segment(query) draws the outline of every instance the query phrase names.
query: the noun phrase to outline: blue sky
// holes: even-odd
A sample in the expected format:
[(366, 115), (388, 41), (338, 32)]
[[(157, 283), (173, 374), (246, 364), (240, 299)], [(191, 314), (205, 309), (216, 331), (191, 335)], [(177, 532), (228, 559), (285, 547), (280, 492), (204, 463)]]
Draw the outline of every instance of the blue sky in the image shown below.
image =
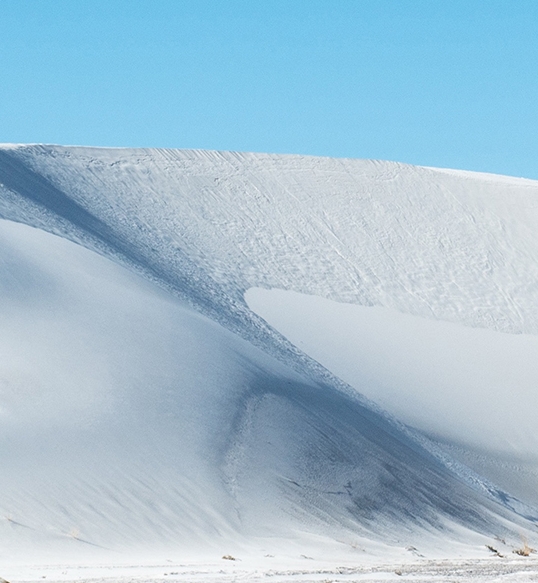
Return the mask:
[(496, 172), (538, 179), (538, 2), (534, 0), (219, 0), (84, 0), (0, 0), (0, 141), (120, 146), (199, 148), (290, 153), (395, 160), (417, 164)]

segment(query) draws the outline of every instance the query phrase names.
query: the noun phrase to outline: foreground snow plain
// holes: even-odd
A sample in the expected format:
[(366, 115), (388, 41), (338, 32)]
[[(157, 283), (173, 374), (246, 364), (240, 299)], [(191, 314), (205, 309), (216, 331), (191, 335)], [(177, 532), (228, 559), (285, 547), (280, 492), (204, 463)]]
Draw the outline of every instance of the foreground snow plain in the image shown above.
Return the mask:
[(335, 567), (333, 562), (317, 562), (305, 559), (301, 562), (280, 562), (276, 568), (270, 566), (271, 558), (225, 565), (214, 562), (194, 563), (190, 562), (174, 563), (170, 561), (164, 564), (140, 566), (133, 565), (83, 566), (63, 565), (23, 568), (18, 571), (19, 581), (90, 581), (94, 583), (131, 583), (135, 581), (143, 581), (149, 583), (181, 582), (200, 583), (231, 583), (242, 581), (253, 583), (263, 582), (288, 583), (376, 583), (384, 581), (410, 581), (414, 583), (463, 583), (469, 581), (477, 583), (521, 583), (538, 580), (538, 563), (534, 560), (497, 559), (493, 560), (433, 560), (418, 562), (365, 564), (350, 566), (340, 565)]
[[(0, 488), (0, 553), (5, 577), (16, 580), (130, 577), (221, 581), (270, 576), (275, 580), (370, 580), (439, 577), (470, 575), (467, 557), (483, 559), (472, 576), (532, 581), (534, 561), (511, 554), (526, 539), (536, 547), (536, 437), (532, 423), (538, 409), (535, 393), (537, 333), (538, 185), (530, 181), (378, 162), (192, 151), (114, 150), (44, 146), (7, 146), (0, 149), (0, 373), (1, 457), (5, 475)], [(430, 558), (462, 562), (415, 564), (413, 574), (398, 566)], [(514, 560), (489, 559), (488, 544)], [(175, 576), (165, 571), (151, 565), (174, 565)]]

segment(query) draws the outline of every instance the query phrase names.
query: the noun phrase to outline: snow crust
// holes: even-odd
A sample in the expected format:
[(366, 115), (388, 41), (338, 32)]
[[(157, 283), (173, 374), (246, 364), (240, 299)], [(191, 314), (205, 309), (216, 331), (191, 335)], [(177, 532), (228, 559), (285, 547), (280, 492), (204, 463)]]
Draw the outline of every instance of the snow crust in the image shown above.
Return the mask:
[(538, 317), (535, 307), (538, 276), (538, 183), (530, 180), (408, 166), (389, 162), (221, 152), (166, 150), (118, 150), (30, 146), (3, 153), (2, 169), (13, 172), (14, 159), (46, 177), (68, 197), (104, 223), (152, 261), (194, 271), (196, 267), (229, 295), (241, 301), (243, 292), (254, 286), (298, 291), (343, 302), (388, 307), (406, 313), (514, 333), (538, 333)]
[[(80, 561), (167, 557), (218, 557), (228, 553), (251, 557), (320, 555), (330, 549), (333, 557), (356, 562), (358, 555), (398, 557), (418, 548), (430, 556), (446, 556), (458, 543), (479, 554), (499, 536), (515, 549), (522, 531), (533, 537), (534, 436), (529, 434), (537, 403), (531, 394), (536, 367), (531, 362), (537, 332), (538, 185), (534, 182), (368, 161), (194, 151), (99, 149), (35, 145), (0, 148), (0, 418), (1, 460), (6, 475), (0, 487), (0, 552), (15, 561), (49, 562), (63, 556)], [(497, 472), (502, 488), (491, 485), (494, 462), (463, 468), (457, 449), (475, 454), (486, 444), (494, 454), (529, 456), (530, 470), (511, 482), (506, 471)], [(471, 386), (479, 362), (500, 371), (506, 362), (521, 366), (520, 376), (509, 381), (526, 401), (524, 413), (505, 399), (508, 389), (493, 373)], [(296, 301), (275, 307), (262, 291), (244, 293), (251, 288), (280, 288)], [(372, 333), (352, 337), (347, 332), (354, 317), (362, 329), (369, 320)], [(495, 394), (483, 419), (476, 416), (487, 390)], [(433, 382), (448, 394), (442, 405), (427, 391)], [(459, 371), (450, 370), (452, 355), (467, 346)], [(380, 364), (392, 350), (401, 359), (387, 368)], [(312, 333), (312, 312), (328, 321)], [(335, 345), (361, 351), (360, 362)], [(290, 292), (317, 296), (309, 314), (308, 299)], [(437, 445), (401, 421), (437, 438)], [(336, 300), (354, 312), (338, 315)], [(438, 333), (438, 349), (429, 340)]]

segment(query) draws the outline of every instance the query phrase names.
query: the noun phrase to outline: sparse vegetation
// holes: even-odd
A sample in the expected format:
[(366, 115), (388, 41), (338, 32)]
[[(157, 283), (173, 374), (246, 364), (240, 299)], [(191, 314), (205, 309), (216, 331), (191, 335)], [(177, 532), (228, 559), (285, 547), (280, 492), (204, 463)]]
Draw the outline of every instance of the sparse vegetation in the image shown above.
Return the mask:
[(525, 537), (522, 537), (523, 546), (521, 548), (513, 550), (513, 553), (517, 554), (517, 555), (526, 557), (530, 556), (531, 553), (535, 553), (537, 551), (529, 546)]
[(503, 556), (499, 551), (492, 546), (490, 545), (486, 545), (486, 548), (496, 556), (497, 556), (502, 558)]

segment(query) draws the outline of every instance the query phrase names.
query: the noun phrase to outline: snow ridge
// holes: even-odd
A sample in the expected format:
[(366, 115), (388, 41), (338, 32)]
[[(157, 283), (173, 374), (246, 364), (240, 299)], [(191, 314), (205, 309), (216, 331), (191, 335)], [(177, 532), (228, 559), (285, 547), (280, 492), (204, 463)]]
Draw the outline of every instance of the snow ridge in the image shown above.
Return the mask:
[[(455, 537), (499, 534), (526, 528), (533, 511), (458, 464), (430, 442), (398, 422), (291, 343), (248, 307), (243, 294), (252, 287), (280, 288), (366, 306), (384, 306), (410, 314), (512, 333), (537, 333), (538, 213), (534, 205), (538, 192), (536, 182), (453, 173), (384, 162), (196, 151), (99, 149), (35, 145), (0, 148), (0, 210), (4, 259), (0, 268), (15, 282), (0, 288), (11, 315), (4, 317), (4, 355), (17, 345), (37, 363), (29, 378), (25, 362), (0, 369), (3, 387), (32, 386), (44, 378), (43, 398), (70, 401), (82, 424), (76, 427), (37, 410), (38, 427), (27, 441), (4, 431), (5, 463), (14, 477), (3, 485), (4, 546), (15, 528), (19, 541), (46, 546), (65, 548), (93, 545), (97, 549), (164, 548), (178, 540), (214, 550), (224, 536), (245, 546), (260, 538), (290, 540), (298, 530), (303, 546), (310, 535), (351, 541), (354, 536), (400, 545), (405, 536)], [(32, 408), (32, 391), (18, 402), (16, 388), (4, 390), (6, 418), (23, 428)], [(83, 356), (73, 356), (61, 339), (73, 334), (101, 365), (96, 373)], [(81, 370), (87, 375), (89, 402), (72, 389)], [(43, 334), (32, 337), (28, 314), (43, 324)], [(46, 348), (47, 329), (59, 348), (52, 360)], [(66, 500), (50, 480), (49, 467), (55, 467)], [(68, 522), (75, 515), (82, 531), (69, 537)], [(39, 444), (47, 444), (47, 456), (38, 463)], [(65, 461), (56, 454), (67, 436)], [(16, 494), (20, 480), (27, 484), (23, 499)], [(60, 239), (11, 221), (60, 235)], [(36, 281), (33, 296), (23, 281)], [(41, 290), (52, 290), (44, 305)], [(26, 289), (22, 301), (13, 290)], [(17, 459), (29, 460), (23, 471)], [(130, 298), (125, 305), (113, 298)]]

